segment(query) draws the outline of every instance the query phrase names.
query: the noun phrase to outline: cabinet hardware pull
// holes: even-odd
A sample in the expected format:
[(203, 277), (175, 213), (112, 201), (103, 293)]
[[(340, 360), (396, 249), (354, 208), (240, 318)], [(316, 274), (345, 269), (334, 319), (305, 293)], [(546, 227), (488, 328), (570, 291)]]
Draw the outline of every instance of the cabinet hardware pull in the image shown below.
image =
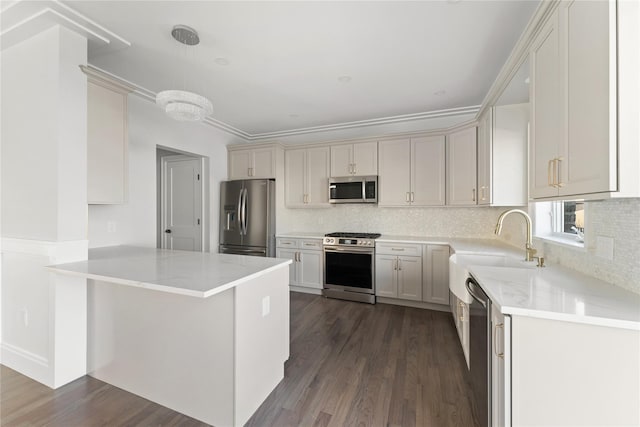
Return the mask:
[(461, 301), (458, 302), (459, 308), (463, 309), (462, 310), (462, 314), (459, 317), (460, 322), (461, 321), (464, 321), (464, 303)]
[(505, 324), (501, 323), (494, 326), (494, 334), (493, 341), (494, 353), (497, 357), (502, 358), (504, 358), (504, 351), (499, 353), (498, 354), (497, 347), (497, 332), (498, 328), (502, 329), (504, 334), (504, 325)]
[(563, 159), (564, 158), (560, 157), (555, 160), (557, 161), (556, 166), (557, 177), (556, 184), (558, 188), (564, 187), (562, 186), (564, 185), (560, 180), (560, 164)]
[(410, 202), (413, 203), (414, 201), (414, 192), (410, 192)]
[(391, 248), (392, 251), (403, 251), (406, 249), (402, 248)]
[(392, 264), (393, 266), (393, 270), (396, 271), (397, 269), (397, 259), (395, 259)]
[(548, 171), (547, 169), (548, 175), (548, 186), (554, 186), (554, 185), (551, 180), (551, 176), (552, 162), (554, 162), (554, 160), (552, 159), (548, 161)]
[(397, 259), (398, 270), (400, 271), (402, 270), (402, 266), (401, 261), (400, 259)]
[(557, 158), (555, 158), (552, 160), (553, 164), (553, 175), (552, 182), (553, 182), (552, 186), (556, 188), (558, 188), (557, 179)]
[(405, 198), (407, 203), (411, 202), (410, 201), (410, 193), (408, 192), (406, 192), (406, 196)]
[(476, 188), (472, 189), (472, 201), (475, 202), (476, 200), (476, 189), (474, 189)]
[(485, 199), (485, 186), (481, 186), (480, 189), (480, 193), (481, 195), (480, 200), (484, 201)]

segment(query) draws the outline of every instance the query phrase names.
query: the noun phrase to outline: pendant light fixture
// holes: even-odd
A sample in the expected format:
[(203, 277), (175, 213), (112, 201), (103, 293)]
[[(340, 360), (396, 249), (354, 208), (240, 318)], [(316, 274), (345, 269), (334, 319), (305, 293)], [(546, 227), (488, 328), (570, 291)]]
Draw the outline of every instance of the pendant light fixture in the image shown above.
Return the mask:
[[(202, 121), (213, 112), (213, 105), (206, 97), (184, 90), (165, 90), (156, 94), (156, 103), (165, 109), (166, 114), (176, 120), (183, 121)], [(197, 33), (194, 29), (184, 25), (177, 25), (172, 28), (171, 34), (174, 39), (184, 45), (189, 46), (196, 46), (199, 42), (199, 37)]]

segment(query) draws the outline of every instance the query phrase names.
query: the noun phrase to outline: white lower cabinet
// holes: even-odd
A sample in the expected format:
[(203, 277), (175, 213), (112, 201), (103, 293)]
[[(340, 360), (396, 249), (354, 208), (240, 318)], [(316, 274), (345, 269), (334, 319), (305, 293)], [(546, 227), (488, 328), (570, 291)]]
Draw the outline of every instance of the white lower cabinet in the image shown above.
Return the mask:
[(417, 301), (422, 301), (422, 246), (413, 244), (389, 244), (385, 243), (376, 245), (376, 259), (375, 272), (376, 296)]
[(447, 245), (425, 245), (423, 252), (423, 280), (422, 301), (437, 304), (449, 305), (449, 265), (450, 247)]
[(505, 316), (494, 306), (492, 306), (491, 318), (492, 338), (491, 363), (492, 405), (492, 426), (497, 427), (503, 427), (511, 425), (511, 406), (507, 402), (506, 396), (510, 396), (510, 374), (511, 370), (510, 365), (511, 359), (510, 326), (510, 316)]
[(469, 308), (468, 304), (462, 301), (454, 294), (450, 292), (450, 306), (459, 339), (460, 340), (467, 367), (469, 367)]
[(640, 425), (640, 331), (632, 329), (533, 317), (502, 314), (496, 305), (492, 303), (491, 324), (491, 354), (492, 426), (551, 426), (584, 425), (595, 426)]
[(290, 265), (290, 286), (302, 287), (320, 291), (323, 287), (323, 260), (322, 243), (321, 239), (306, 239), (284, 238), (278, 238), (277, 242), (276, 257), (281, 258), (290, 259), (293, 261)]

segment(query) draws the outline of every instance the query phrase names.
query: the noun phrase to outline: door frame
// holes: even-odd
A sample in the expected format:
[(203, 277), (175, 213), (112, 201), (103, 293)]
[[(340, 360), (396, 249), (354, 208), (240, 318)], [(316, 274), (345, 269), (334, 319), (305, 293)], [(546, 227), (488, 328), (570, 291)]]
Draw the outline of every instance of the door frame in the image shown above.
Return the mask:
[(200, 161), (201, 171), (201, 216), (201, 252), (210, 252), (210, 209), (209, 186), (209, 158), (204, 156), (157, 145), (156, 147), (157, 169), (157, 248), (163, 248), (165, 221), (165, 206), (167, 202), (165, 199), (166, 175), (167, 160), (176, 160), (181, 158), (185, 160), (191, 160), (196, 159)]

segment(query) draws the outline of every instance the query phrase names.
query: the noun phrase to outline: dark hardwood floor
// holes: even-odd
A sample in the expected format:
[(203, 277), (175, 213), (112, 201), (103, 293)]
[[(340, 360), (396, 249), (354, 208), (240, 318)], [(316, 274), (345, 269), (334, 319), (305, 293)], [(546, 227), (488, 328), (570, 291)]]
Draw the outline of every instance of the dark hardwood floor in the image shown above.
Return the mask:
[[(247, 426), (428, 426), (441, 427), (452, 426), (471, 427), (476, 425), (469, 397), (470, 389), (464, 360), (450, 314), (382, 304), (371, 305), (335, 300), (299, 293), (291, 293), (291, 356), (285, 367), (285, 377), (248, 422)], [(204, 424), (137, 396), (87, 376), (54, 391), (3, 366), (0, 370), (0, 426), (200, 426)]]

